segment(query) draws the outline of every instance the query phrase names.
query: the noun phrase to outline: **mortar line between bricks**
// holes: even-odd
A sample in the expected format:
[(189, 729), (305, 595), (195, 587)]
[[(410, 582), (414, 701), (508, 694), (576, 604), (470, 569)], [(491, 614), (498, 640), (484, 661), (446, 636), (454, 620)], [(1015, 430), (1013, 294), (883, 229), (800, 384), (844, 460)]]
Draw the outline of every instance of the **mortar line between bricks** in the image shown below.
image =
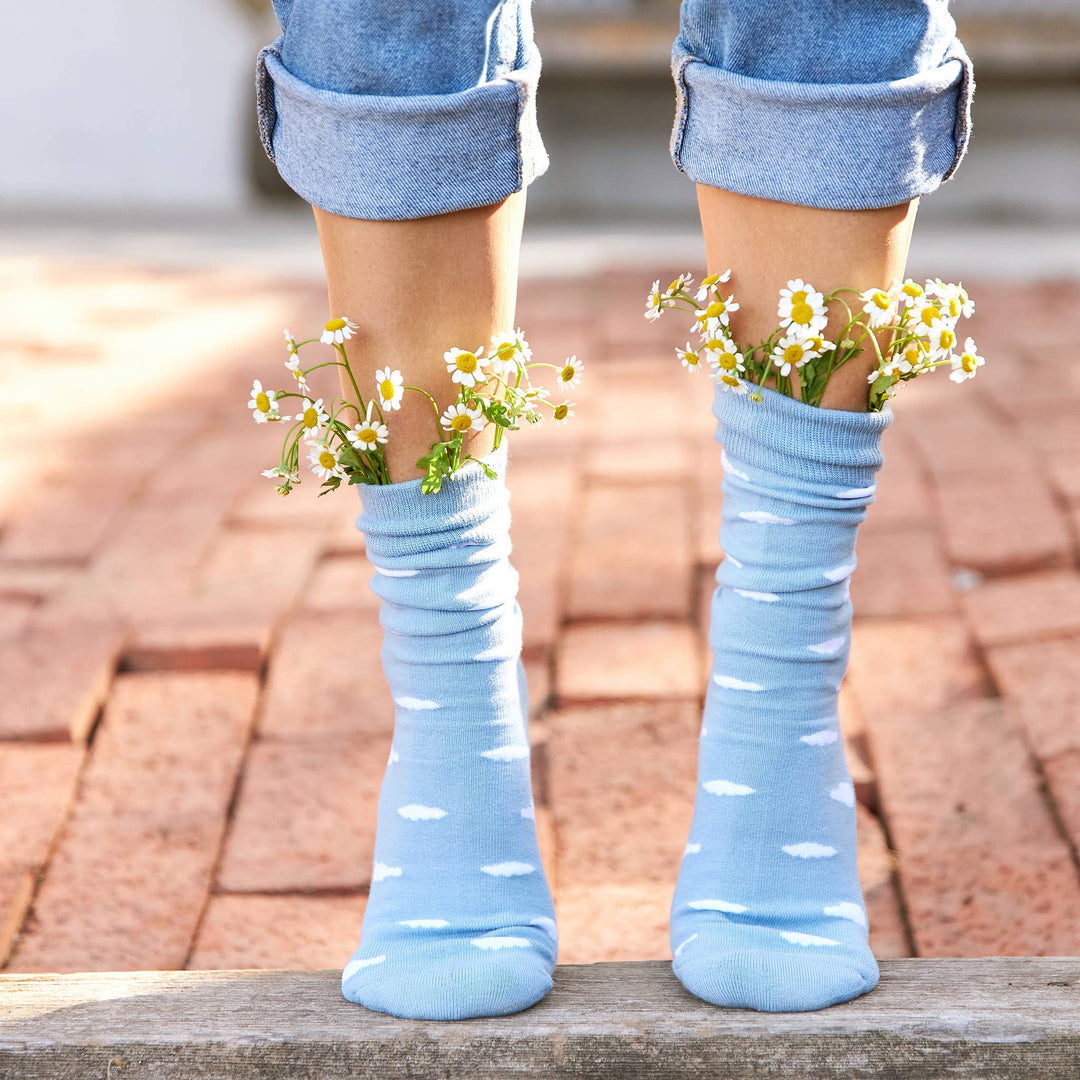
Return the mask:
[(355, 887), (345, 886), (325, 886), (302, 889), (289, 888), (283, 889), (252, 889), (240, 890), (212, 888), (209, 895), (213, 898), (235, 897), (306, 898), (312, 899), (320, 898), (326, 899), (364, 897), (369, 895), (370, 885), (359, 884)]

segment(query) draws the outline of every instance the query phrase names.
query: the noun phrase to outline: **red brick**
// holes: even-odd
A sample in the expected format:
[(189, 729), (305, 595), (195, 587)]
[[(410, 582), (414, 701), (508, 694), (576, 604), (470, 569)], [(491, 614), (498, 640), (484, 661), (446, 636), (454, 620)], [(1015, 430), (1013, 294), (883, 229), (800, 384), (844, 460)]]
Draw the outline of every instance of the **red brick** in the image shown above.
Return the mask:
[(300, 603), (304, 610), (330, 612), (358, 610), (377, 614), (379, 607), (379, 598), (371, 591), (370, 584), (374, 571), (369, 561), (362, 554), (351, 555), (327, 556), (319, 561), (300, 598)]
[(876, 716), (883, 713), (917, 711), (938, 712), (954, 702), (983, 697), (987, 694), (986, 677), (978, 663), (965, 627), (957, 617), (932, 619), (856, 620), (853, 632), (849, 671), (843, 686), (852, 693), (866, 722), (874, 755), (876, 760)]
[(1059, 492), (1062, 497), (1075, 503), (1080, 502), (1080, 451), (1069, 451), (1048, 455), (1044, 460), (1044, 467), (1052, 486)]
[(1073, 955), (1080, 947), (1080, 887), (1067, 848), (1047, 810), (1010, 711), (1000, 702), (967, 702), (941, 710), (905, 713), (880, 712), (874, 716), (874, 751), (884, 812), (899, 859), (900, 877), (916, 949), (922, 956)]
[(642, 485), (636, 488), (601, 486), (589, 487), (581, 511), (580, 534), (571, 552), (567, 612), (571, 619), (608, 618), (687, 618), (691, 616), (693, 560), (688, 490), (682, 484)]
[(987, 652), (987, 661), (1001, 693), (1012, 702), (1023, 723), (1036, 756), (1045, 762), (1070, 751), (1080, 750), (1080, 638), (1062, 640), (992, 647)]
[(1074, 848), (1080, 847), (1080, 749), (1071, 749), (1044, 763), (1043, 771), (1055, 809)]
[(692, 471), (689, 447), (685, 441), (675, 438), (663, 442), (643, 454), (640, 440), (602, 440), (594, 443), (586, 453), (584, 467), (590, 480), (613, 485), (625, 484), (632, 485), (645, 481), (649, 482), (690, 479)]
[(857, 820), (858, 872), (868, 918), (871, 949), (879, 959), (911, 956), (911, 951), (896, 888), (895, 875), (896, 862), (894, 854), (889, 850), (881, 822), (860, 803), (856, 808)]
[(28, 598), (7, 598), (0, 596), (0, 642), (21, 637), (26, 629), (37, 606), (36, 601)]
[(112, 622), (71, 623), (64, 627), (36, 627), (18, 639), (7, 642), (0, 651), (0, 683), (5, 689), (0, 701), (0, 737), (11, 739), (85, 740), (97, 715), (121, 652), (125, 636), (124, 631)]
[(861, 536), (876, 530), (890, 530), (903, 527), (930, 526), (934, 520), (935, 510), (923, 467), (909, 436), (905, 434), (902, 423), (897, 423), (886, 430), (883, 440), (884, 465), (878, 476), (878, 485), (873, 504), (861, 529)]
[[(590, 429), (612, 441), (641, 441), (643, 433), (643, 424), (647, 425), (647, 440), (661, 444), (680, 438), (685, 431), (689, 406), (688, 385), (683, 393), (678, 391), (677, 384), (661, 392), (656, 376), (648, 375), (628, 375), (617, 380), (605, 380), (604, 391), (590, 406)], [(645, 455), (650, 452), (648, 445), (641, 445), (639, 453)], [(672, 363), (677, 363), (672, 355)]]
[(845, 684), (838, 698), (838, 712), (845, 756), (852, 782), (858, 802), (876, 814), (878, 810), (878, 797), (876, 781), (870, 762), (868, 738), (862, 713), (850, 689)]
[(265, 735), (298, 737), (353, 733), (378, 734), (393, 730), (393, 705), (381, 668), (382, 631), (373, 614), (363, 612), (301, 614), (293, 616), (283, 626), (273, 650), (259, 729)]
[(722, 487), (723, 469), (721, 463), (722, 450), (717, 442), (711, 440), (697, 448), (696, 472), (691, 489), (694, 493), (692, 508), (696, 538), (696, 558), (699, 566), (714, 571), (724, 557), (720, 542), (720, 534), (722, 522)]
[(552, 715), (547, 750), (549, 795), (556, 822), (560, 890), (584, 887), (663, 885), (671, 893), (689, 831), (695, 784), (700, 711), (695, 703), (664, 703), (579, 709)]
[(69, 585), (79, 574), (79, 568), (72, 566), (41, 565), (8, 563), (0, 565), (0, 597), (9, 600), (31, 601), (37, 603), (57, 593)]
[(1071, 570), (1034, 574), (1007, 580), (984, 582), (964, 596), (964, 606), (975, 637), (986, 647), (1014, 642), (1080, 633), (1080, 573)]
[(270, 644), (270, 626), (266, 623), (241, 623), (207, 616), (174, 623), (159, 623), (136, 632), (124, 653), (124, 668), (130, 671), (240, 671), (259, 672), (264, 664)]
[(289, 528), (304, 527), (323, 533), (353, 526), (361, 506), (354, 490), (345, 488), (320, 497), (316, 485), (304, 482), (285, 497), (277, 493), (275, 482), (257, 475), (249, 486), (242, 491), (231, 506), (228, 516), (229, 524), (260, 527), (279, 526)]
[(372, 862), (377, 799), (390, 745), (386, 737), (339, 735), (295, 741), (258, 741), (251, 749), (245, 767), (234, 817), (218, 879), (220, 889), (231, 892), (299, 892), (324, 889), (356, 891), (368, 884)]
[(559, 933), (559, 963), (566, 964), (650, 960), (670, 960), (669, 919), (675, 878), (673, 873), (669, 881), (611, 880), (583, 885), (559, 886), (555, 893), (555, 904)]
[(212, 897), (201, 926), (195, 947), (187, 967), (194, 970), (237, 969), (264, 969), (317, 970), (342, 968), (356, 948), (366, 900), (362, 895), (334, 896), (245, 896), (225, 895)]
[(1022, 419), (1020, 429), (1029, 442), (1048, 458), (1065, 453), (1080, 454), (1080, 402), (1064, 399), (1051, 409), (1039, 410), (1035, 415)]
[(553, 693), (553, 683), (550, 659), (537, 657), (524, 661), (528, 689), (530, 717), (539, 717), (550, 709)]
[(572, 625), (561, 634), (556, 661), (556, 695), (560, 704), (641, 699), (699, 699), (705, 691), (701, 678), (701, 638), (690, 623), (648, 621), (639, 623), (596, 623)]
[(861, 531), (857, 541), (858, 568), (852, 576), (851, 593), (854, 610), (861, 617), (921, 616), (947, 614), (955, 609), (956, 603), (950, 577), (936, 533), (929, 529), (916, 527), (898, 529)]
[(183, 966), (207, 896), (240, 763), (250, 730), (257, 688), (253, 677), (230, 674), (128, 675), (117, 679), (71, 814), (9, 966), (14, 971), (58, 971), (168, 969)]
[(937, 492), (946, 553), (953, 565), (992, 574), (1010, 574), (1040, 568), (1067, 565), (1070, 561), (1071, 541), (1062, 515), (1056, 506), (1049, 490), (1037, 473), (1004, 472), (1000, 474), (973, 472), (939, 478)]

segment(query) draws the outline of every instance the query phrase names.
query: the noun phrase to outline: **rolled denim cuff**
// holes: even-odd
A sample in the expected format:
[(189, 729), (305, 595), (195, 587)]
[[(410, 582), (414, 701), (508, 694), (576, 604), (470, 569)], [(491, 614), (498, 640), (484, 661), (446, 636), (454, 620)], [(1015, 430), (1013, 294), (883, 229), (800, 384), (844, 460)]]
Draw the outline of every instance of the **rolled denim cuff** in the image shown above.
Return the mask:
[(845, 210), (872, 209), (897, 205), (934, 191), (954, 173), (967, 148), (970, 126), (970, 104), (974, 86), (971, 62), (958, 40), (938, 67), (902, 79), (871, 84), (821, 84), (763, 80), (734, 73), (706, 64), (676, 43), (671, 64), (677, 90), (677, 113), (671, 141), (672, 160), (691, 180), (735, 193), (804, 206)]
[(305, 200), (333, 214), (371, 220), (406, 220), (494, 204), (528, 185), (547, 169), (548, 160), (536, 122), (535, 96), (541, 62), (535, 48), (525, 67), (457, 94), (398, 97), (348, 94), (315, 88), (292, 75), (282, 63), (280, 38), (258, 55), (256, 85), (260, 141), (284, 180)]

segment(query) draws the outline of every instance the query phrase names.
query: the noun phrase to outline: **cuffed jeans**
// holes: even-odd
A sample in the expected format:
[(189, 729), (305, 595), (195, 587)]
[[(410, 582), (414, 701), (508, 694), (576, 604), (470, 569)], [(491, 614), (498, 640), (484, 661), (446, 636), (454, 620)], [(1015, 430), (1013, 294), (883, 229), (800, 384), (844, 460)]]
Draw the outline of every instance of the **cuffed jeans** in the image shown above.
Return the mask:
[[(677, 100), (671, 147), (672, 162), (692, 180), (732, 192), (806, 206), (851, 210), (891, 206), (930, 193), (954, 173), (969, 141), (972, 67), (943, 0), (684, 0), (672, 58)], [(273, 0), (284, 33), (257, 58), (259, 136), (285, 181), (310, 203), (337, 215), (399, 221), (497, 203), (544, 173), (549, 162), (537, 127), (535, 104), (541, 58), (533, 39), (529, 0)]]

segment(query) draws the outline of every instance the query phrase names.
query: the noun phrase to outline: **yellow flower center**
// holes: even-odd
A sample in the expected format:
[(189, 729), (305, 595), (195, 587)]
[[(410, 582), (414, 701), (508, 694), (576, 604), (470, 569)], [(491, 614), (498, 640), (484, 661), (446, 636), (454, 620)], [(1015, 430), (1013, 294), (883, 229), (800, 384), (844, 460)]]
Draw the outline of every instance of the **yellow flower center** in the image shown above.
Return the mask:
[(569, 412), (569, 407), (565, 404), (561, 404), (556, 406), (553, 412), (553, 416), (555, 420), (562, 420), (566, 418)]
[(966, 352), (961, 358), (961, 365), (963, 370), (967, 373), (971, 373), (975, 371), (977, 366), (976, 356)]
[(575, 368), (571, 365), (567, 365), (560, 371), (560, 378), (562, 382), (571, 382), (575, 376), (576, 372)]
[[(813, 317), (814, 313), (812, 307), (804, 300), (793, 304), (791, 314), (792, 321), (800, 325), (809, 325)], [(805, 296), (805, 293), (797, 294)]]
[(785, 363), (796, 364), (801, 361), (804, 354), (804, 348), (799, 344), (792, 343), (784, 349), (783, 356)]
[(497, 355), (502, 362), (506, 363), (512, 360), (515, 352), (515, 345), (510, 342), (506, 342), (499, 345), (497, 349)]
[(947, 350), (952, 348), (956, 341), (956, 337), (952, 330), (946, 329), (941, 332), (939, 339), (939, 347), (943, 350)]
[(706, 350), (720, 352), (724, 351), (724, 344), (722, 340), (713, 338), (709, 340), (703, 347)]
[(688, 350), (685, 354), (684, 358), (687, 364), (691, 366), (696, 366), (699, 362), (699, 357), (697, 353)]
[(950, 297), (948, 304), (949, 315), (955, 318), (959, 316), (961, 309), (959, 301), (956, 297)]
[(259, 392), (256, 397), (256, 407), (260, 412), (267, 413), (271, 410), (271, 403), (268, 394), (265, 392)]
[(339, 318), (328, 321), (325, 325), (325, 330), (333, 332), (341, 330), (346, 327), (346, 320)]
[(319, 462), (322, 467), (326, 469), (331, 470), (335, 467), (337, 463), (334, 455), (330, 451), (323, 449), (319, 455)]
[(291, 368), (292, 373), (295, 380), (299, 383), (304, 379), (304, 375), (303, 371), (298, 368), (294, 369)]
[(740, 382), (738, 378), (729, 374), (725, 374), (721, 376), (721, 381), (730, 386), (738, 386)]
[(902, 287), (901, 291), (910, 298), (917, 298), (923, 294), (923, 288), (914, 282), (907, 282)]
[(466, 414), (459, 414), (454, 417), (451, 422), (451, 427), (453, 431), (463, 432), (469, 430), (472, 425), (472, 418)]
[(381, 396), (385, 401), (389, 401), (393, 399), (395, 395), (395, 386), (391, 379), (384, 379), (379, 386)]
[(707, 275), (702, 281), (702, 285), (707, 286), (715, 285), (719, 279), (719, 275)]
[(734, 353), (724, 352), (720, 357), (718, 363), (720, 367), (727, 371), (733, 371), (737, 366), (737, 359)]
[(725, 313), (727, 309), (725, 303), (719, 299), (709, 304), (705, 312), (706, 318), (715, 318)]
[(887, 310), (890, 305), (890, 299), (888, 293), (881, 291), (877, 291), (873, 293), (871, 300), (874, 305), (881, 310)]
[(923, 310), (920, 317), (921, 321), (927, 326), (931, 326), (940, 316), (940, 308), (935, 305), (927, 305)]
[(456, 356), (455, 363), (457, 368), (464, 373), (470, 374), (476, 371), (478, 364), (477, 358), (474, 353), (466, 352), (461, 352)]
[(315, 428), (318, 424), (318, 414), (314, 407), (308, 407), (303, 414), (302, 421), (304, 428)]
[(921, 350), (915, 346), (911, 346), (906, 349), (904, 353), (904, 360), (914, 367), (919, 363)]
[(377, 441), (377, 434), (374, 429), (369, 427), (362, 430), (357, 433), (358, 440), (365, 443), (372, 443)]
[(681, 280), (678, 278), (672, 281), (669, 285), (666, 291), (670, 293), (681, 287)]

